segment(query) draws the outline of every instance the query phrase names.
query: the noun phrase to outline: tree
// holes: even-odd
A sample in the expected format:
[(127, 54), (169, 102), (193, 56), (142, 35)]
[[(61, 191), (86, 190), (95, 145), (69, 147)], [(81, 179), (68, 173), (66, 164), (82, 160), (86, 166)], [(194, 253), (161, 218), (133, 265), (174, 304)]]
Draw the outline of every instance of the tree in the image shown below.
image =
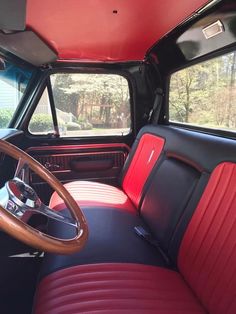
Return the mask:
[(74, 74), (61, 74), (56, 77), (53, 87), (54, 95), (56, 95), (55, 100), (57, 107), (62, 110), (68, 112), (69, 109), (74, 114), (78, 120), (85, 121), (89, 120), (98, 125), (105, 126), (116, 125), (118, 117), (123, 116), (123, 121), (127, 120), (130, 113), (129, 98), (129, 92), (127, 80), (121, 76), (109, 74)]
[(186, 123), (190, 122), (193, 124), (225, 128), (236, 128), (236, 89), (235, 85), (236, 63), (236, 53), (231, 53), (226, 55), (198, 64), (182, 70), (172, 75), (170, 87), (170, 117), (172, 120)]
[(79, 95), (75, 93), (67, 93), (67, 90), (64, 88), (73, 84), (73, 81), (70, 74), (66, 74), (62, 73), (64, 74), (56, 74), (51, 76), (52, 78), (53, 93), (54, 99), (55, 104), (57, 109), (59, 109), (65, 112), (70, 112), (75, 116), (77, 116), (77, 106)]
[(232, 58), (232, 59), (230, 63), (230, 72), (229, 77), (230, 75), (229, 86), (229, 98), (228, 102), (227, 115), (226, 126), (229, 127), (231, 126), (231, 118), (233, 102), (235, 98), (232, 96), (236, 96), (234, 94), (235, 86), (235, 82), (236, 64), (236, 53), (234, 52), (233, 51)]

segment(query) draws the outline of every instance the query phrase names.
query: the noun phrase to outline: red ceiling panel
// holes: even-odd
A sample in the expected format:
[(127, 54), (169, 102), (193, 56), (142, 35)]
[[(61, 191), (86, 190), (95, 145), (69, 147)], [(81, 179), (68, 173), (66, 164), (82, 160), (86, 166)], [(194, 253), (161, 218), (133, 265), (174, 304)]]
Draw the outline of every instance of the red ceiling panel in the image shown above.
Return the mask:
[(208, 1), (204, 0), (95, 0), (27, 0), (27, 27), (31, 28), (36, 32), (52, 47), (57, 51), (60, 59), (71, 59), (97, 61), (120, 61), (143, 60), (146, 52), (155, 42), (189, 16), (196, 10), (204, 5)]

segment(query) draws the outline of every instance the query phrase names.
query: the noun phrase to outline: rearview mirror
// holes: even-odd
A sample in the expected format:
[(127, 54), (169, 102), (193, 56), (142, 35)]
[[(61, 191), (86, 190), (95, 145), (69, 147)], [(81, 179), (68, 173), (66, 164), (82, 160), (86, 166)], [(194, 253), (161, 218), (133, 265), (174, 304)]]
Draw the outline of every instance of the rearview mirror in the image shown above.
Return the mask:
[(0, 71), (4, 71), (6, 68), (6, 66), (4, 60), (0, 58)]

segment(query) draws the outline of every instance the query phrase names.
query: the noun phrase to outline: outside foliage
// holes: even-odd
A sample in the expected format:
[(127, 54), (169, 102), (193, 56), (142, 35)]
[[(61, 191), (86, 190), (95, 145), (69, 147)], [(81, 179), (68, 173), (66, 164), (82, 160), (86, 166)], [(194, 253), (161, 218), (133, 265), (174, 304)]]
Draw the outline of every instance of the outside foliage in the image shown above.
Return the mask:
[(236, 52), (234, 52), (190, 67), (182, 70), (172, 75), (170, 85), (170, 96), (169, 107), (170, 120), (180, 122), (216, 128), (236, 130)]
[(36, 132), (45, 133), (49, 133), (49, 132), (53, 133), (54, 129), (53, 125), (52, 118), (49, 114), (39, 113), (32, 115), (32, 117), (29, 127), (31, 133), (38, 133)]
[[(114, 134), (127, 134), (130, 129), (130, 98), (127, 80), (121, 76), (109, 74), (76, 74), (65, 73), (61, 74), (56, 74), (51, 76), (51, 80), (53, 88), (54, 99), (60, 128), (64, 135), (73, 135), (67, 131), (76, 131), (80, 130), (79, 134), (91, 135)], [(89, 132), (82, 132), (81, 130), (89, 130)]]
[(32, 73), (25, 69), (20, 68), (8, 62), (5, 62), (5, 69), (0, 71), (0, 128), (7, 128), (21, 99), (23, 96), (30, 79)]
[(0, 108), (0, 128), (7, 128), (8, 125), (14, 113), (14, 110), (4, 108)]

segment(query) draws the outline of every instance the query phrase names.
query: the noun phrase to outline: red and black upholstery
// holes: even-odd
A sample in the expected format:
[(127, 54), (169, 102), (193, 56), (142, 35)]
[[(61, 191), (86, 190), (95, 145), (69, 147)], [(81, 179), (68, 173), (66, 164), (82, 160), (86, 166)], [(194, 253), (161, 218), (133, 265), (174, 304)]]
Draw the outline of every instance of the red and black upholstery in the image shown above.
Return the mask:
[(178, 260), (179, 269), (184, 278), (206, 309), (211, 313), (236, 313), (236, 163), (225, 162), (218, 165), (212, 174), (208, 184), (193, 216), (189, 224), (181, 244)]
[[(94, 182), (78, 181), (66, 184), (65, 187), (69, 190), (71, 194), (81, 207), (115, 207), (133, 211), (134, 208), (138, 208), (142, 194), (143, 189), (148, 177), (152, 170), (162, 151), (164, 144), (164, 140), (162, 137), (158, 137), (148, 132), (138, 136), (134, 145), (130, 153), (123, 171), (122, 176), (121, 189), (104, 184)], [(60, 210), (66, 207), (65, 206), (62, 200), (57, 193), (54, 193), (51, 199), (50, 206), (56, 210)]]
[[(145, 134), (150, 134), (163, 140), (164, 145), (157, 161), (148, 174), (139, 199), (139, 210), (127, 210), (123, 207), (93, 206), (83, 207), (91, 231), (88, 244), (82, 252), (68, 256), (46, 255), (35, 303), (35, 314), (71, 313), (194, 313), (231, 314), (236, 313), (236, 160), (236, 141), (168, 127), (152, 127), (148, 126), (140, 132), (136, 145)], [(152, 246), (136, 236), (133, 228), (140, 224), (150, 231), (172, 263), (168, 265), (160, 252)], [(54, 223), (49, 223), (50, 233), (59, 236), (66, 237), (72, 235), (72, 230), (66, 229)]]

